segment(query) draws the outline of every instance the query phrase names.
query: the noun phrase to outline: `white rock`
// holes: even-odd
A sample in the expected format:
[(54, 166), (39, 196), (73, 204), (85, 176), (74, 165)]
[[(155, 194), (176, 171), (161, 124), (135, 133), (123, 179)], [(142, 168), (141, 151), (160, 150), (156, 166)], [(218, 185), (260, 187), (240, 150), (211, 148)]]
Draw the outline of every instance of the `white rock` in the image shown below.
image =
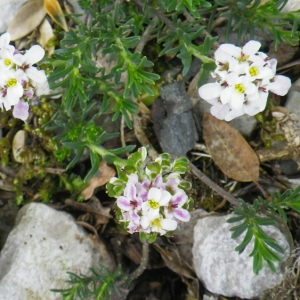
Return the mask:
[(284, 7), (281, 11), (284, 12), (288, 12), (295, 11), (300, 9), (300, 1), (298, 0), (288, 0), (288, 1)]
[(5, 32), (16, 13), (23, 4), (29, 0), (1, 0), (0, 3), (0, 33), (1, 33)]
[(61, 299), (61, 294), (50, 292), (50, 289), (58, 289), (71, 287), (64, 282), (70, 278), (65, 272), (72, 272), (78, 274), (89, 274), (89, 268), (101, 264), (109, 268), (113, 267), (113, 261), (105, 249), (104, 245), (101, 246), (101, 251), (96, 247), (83, 229), (75, 223), (74, 219), (67, 213), (57, 211), (41, 203), (32, 203), (23, 207), (18, 214), (16, 221), (16, 225), (9, 235), (5, 245), (0, 255), (0, 300), (6, 300)]
[[(234, 250), (242, 240), (243, 236), (236, 239), (231, 239), (231, 232), (229, 230), (234, 224), (225, 223), (227, 219), (234, 215), (228, 215), (226, 216), (210, 216), (199, 219), (194, 229), (194, 235), (193, 258), (196, 274), (210, 292), (228, 297), (236, 296), (242, 298), (251, 298), (258, 297), (263, 291), (272, 286), (279, 284), (283, 275), (278, 266), (276, 274), (272, 273), (266, 265), (258, 275), (254, 275), (252, 269), (252, 258), (248, 257), (252, 251), (253, 243), (249, 245), (241, 255)], [(267, 234), (276, 239), (281, 246), (285, 249), (285, 260), (288, 256), (289, 252), (289, 247), (287, 242), (283, 235), (277, 228), (270, 226), (264, 226), (263, 228)]]

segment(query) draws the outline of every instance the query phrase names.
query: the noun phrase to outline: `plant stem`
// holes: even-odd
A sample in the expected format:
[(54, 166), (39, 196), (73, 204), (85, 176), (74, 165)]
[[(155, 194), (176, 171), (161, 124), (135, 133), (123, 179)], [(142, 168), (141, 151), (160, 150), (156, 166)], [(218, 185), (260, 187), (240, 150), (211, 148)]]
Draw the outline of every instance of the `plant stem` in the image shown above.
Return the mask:
[(149, 257), (149, 244), (148, 242), (144, 242), (143, 244), (142, 253), (141, 262), (138, 268), (133, 271), (129, 276), (126, 282), (125, 286), (128, 287), (130, 286), (131, 282), (138, 278), (144, 271), (146, 268), (148, 263)]
[(227, 200), (233, 205), (240, 207), (241, 207), (241, 205), (236, 198), (231, 195), (225, 191), (225, 190), (220, 187), (204, 174), (196, 167), (193, 163), (189, 162), (190, 167), (192, 172), (202, 181), (207, 185), (221, 196)]
[(118, 156), (112, 154), (112, 153), (105, 149), (101, 147), (97, 146), (93, 144), (89, 144), (87, 145), (91, 151), (98, 153), (102, 157), (106, 155), (113, 156), (114, 156), (114, 165), (122, 167), (126, 165), (127, 164), (127, 160), (119, 158)]

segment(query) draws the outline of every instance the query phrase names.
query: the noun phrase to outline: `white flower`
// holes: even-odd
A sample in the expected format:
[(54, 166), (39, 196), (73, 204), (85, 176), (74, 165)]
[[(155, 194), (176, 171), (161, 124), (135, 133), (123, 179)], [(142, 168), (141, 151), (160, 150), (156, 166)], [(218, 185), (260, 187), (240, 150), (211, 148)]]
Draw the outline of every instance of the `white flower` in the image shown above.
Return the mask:
[(228, 85), (225, 89), (221, 92), (220, 99), (223, 104), (229, 104), (230, 108), (234, 110), (241, 110), (243, 106), (245, 100), (245, 96), (250, 97), (253, 101), (259, 97), (258, 93), (258, 89), (255, 84), (248, 80), (247, 76), (239, 76), (235, 73), (231, 73), (226, 77), (226, 81)]
[(1, 49), (0, 53), (1, 59), (1, 66), (2, 64), (5, 69), (8, 69), (12, 67), (14, 63), (14, 59), (13, 57), (14, 55), (15, 49), (12, 45), (11, 47), (8, 47)]
[(220, 47), (221, 50), (235, 58), (240, 62), (242, 62), (246, 61), (258, 52), (259, 48), (261, 47), (261, 43), (260, 42), (251, 40), (247, 43), (246, 43), (244, 47), (241, 48), (231, 44), (222, 44)]
[(211, 74), (215, 77), (219, 77), (215, 83), (208, 83), (199, 88), (199, 93), (200, 97), (212, 105), (210, 113), (219, 119), (229, 121), (244, 114), (252, 116), (264, 110), (267, 102), (269, 91), (282, 96), (287, 93), (291, 85), (290, 79), (284, 76), (276, 75), (276, 70), (277, 60), (268, 58), (266, 54), (258, 51), (261, 45), (258, 41), (249, 41), (245, 46), (241, 48), (231, 44), (223, 44), (215, 51), (215, 58), (217, 66), (216, 70)]
[(2, 102), (4, 105), (6, 110), (10, 109), (12, 105), (14, 105), (18, 103), (20, 98), (23, 94), (23, 87), (21, 83), (22, 75), (20, 71), (20, 70), (15, 71), (11, 70), (7, 70), (6, 72), (1, 72), (0, 77), (0, 86), (3, 87), (2, 90)]
[(10, 35), (9, 33), (5, 33), (1, 35), (0, 38), (0, 49), (3, 49), (9, 46), (11, 45), (9, 45), (10, 41)]
[(176, 221), (172, 219), (168, 219), (164, 218), (160, 215), (159, 215), (155, 217), (147, 215), (141, 217), (141, 227), (147, 232), (157, 232), (163, 235), (168, 231), (172, 231), (176, 229), (177, 227), (177, 223)]
[(34, 45), (23, 55), (19, 53), (19, 54), (14, 55), (14, 61), (26, 74), (30, 79), (38, 83), (43, 83), (48, 80), (47, 79), (47, 78), (44, 71), (43, 70), (39, 70), (35, 67), (32, 65), (38, 62), (44, 57), (45, 53), (44, 49), (40, 46), (38, 45)]
[(213, 83), (209, 83), (204, 85), (200, 87), (198, 91), (201, 98), (202, 98), (208, 102), (211, 100), (212, 101), (219, 98), (221, 94), (224, 89), (224, 86), (217, 82)]
[(190, 213), (185, 209), (181, 207), (187, 202), (188, 198), (187, 194), (182, 190), (178, 192), (174, 195), (173, 195), (170, 201), (168, 206), (164, 208), (164, 212), (165, 216), (169, 219), (173, 219), (182, 221), (187, 222), (190, 220)]
[(282, 96), (286, 95), (291, 86), (291, 81), (288, 77), (280, 75), (276, 75), (274, 78), (267, 87), (270, 91), (278, 95)]
[(168, 204), (171, 199), (171, 195), (168, 191), (164, 190), (161, 190), (157, 188), (150, 188), (150, 189), (147, 196), (147, 201), (143, 202), (142, 204), (142, 208), (143, 214), (148, 216), (151, 219), (155, 218), (159, 216), (160, 207), (168, 205)]

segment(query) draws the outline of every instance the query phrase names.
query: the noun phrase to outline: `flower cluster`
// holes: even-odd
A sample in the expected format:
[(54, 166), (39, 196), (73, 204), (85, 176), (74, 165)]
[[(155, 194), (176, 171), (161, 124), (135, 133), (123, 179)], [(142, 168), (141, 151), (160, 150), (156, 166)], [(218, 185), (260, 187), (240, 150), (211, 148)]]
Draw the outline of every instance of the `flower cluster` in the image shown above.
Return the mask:
[(41, 46), (37, 45), (33, 46), (23, 54), (18, 51), (14, 46), (10, 45), (10, 36), (8, 32), (0, 36), (0, 109), (10, 110), (13, 105), (13, 117), (25, 120), (29, 117), (29, 103), (33, 98), (35, 94), (40, 95), (47, 92), (48, 88), (47, 78), (44, 71), (40, 70), (33, 66), (36, 63), (44, 57), (45, 51)]
[[(124, 174), (119, 174), (119, 178), (113, 177), (107, 187), (109, 191), (115, 188), (122, 186), (119, 190), (116, 205), (119, 212), (119, 221), (124, 222), (128, 232), (132, 233), (136, 232), (155, 235), (159, 233), (162, 235), (177, 228), (177, 223), (180, 221), (188, 222), (190, 218), (190, 214), (187, 209), (189, 199), (185, 191), (191, 187), (189, 183), (181, 179), (181, 174), (185, 173), (188, 169), (187, 159), (183, 158), (175, 160), (172, 164), (168, 154), (163, 154), (154, 161), (145, 165), (147, 154), (146, 149), (142, 146), (134, 156), (130, 157), (128, 161), (133, 163), (123, 169)], [(133, 173), (126, 174), (126, 169)], [(139, 166), (133, 170), (132, 166)]]
[(217, 82), (203, 85), (199, 90), (200, 97), (212, 105), (211, 110), (211, 114), (219, 119), (229, 121), (244, 114), (252, 116), (264, 110), (266, 106), (268, 95), (270, 91), (278, 95), (282, 96), (286, 94), (291, 86), (291, 82), (289, 78), (281, 75), (276, 75), (276, 71), (277, 59), (270, 59), (264, 52), (257, 52), (262, 45), (257, 41), (250, 41), (242, 48), (229, 44), (223, 44), (216, 50), (215, 54), (216, 68), (212, 75), (214, 77), (218, 77)]

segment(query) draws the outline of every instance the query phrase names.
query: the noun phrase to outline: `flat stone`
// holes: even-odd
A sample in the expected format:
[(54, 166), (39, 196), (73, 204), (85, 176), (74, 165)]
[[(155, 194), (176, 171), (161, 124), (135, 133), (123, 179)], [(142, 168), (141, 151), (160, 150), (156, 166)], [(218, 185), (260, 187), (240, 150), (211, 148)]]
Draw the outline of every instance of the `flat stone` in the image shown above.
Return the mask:
[(61, 294), (50, 292), (50, 289), (60, 289), (70, 287), (65, 281), (69, 279), (67, 272), (89, 275), (89, 268), (100, 265), (99, 263), (110, 269), (115, 266), (112, 259), (101, 242), (96, 246), (89, 237), (83, 228), (76, 224), (72, 216), (64, 212), (57, 211), (44, 204), (38, 203), (32, 203), (23, 207), (18, 213), (15, 226), (9, 235), (5, 245), (0, 255), (0, 299), (3, 300), (55, 300), (61, 299)]
[(155, 132), (161, 147), (164, 152), (181, 156), (185, 156), (188, 151), (194, 148), (195, 144), (198, 139), (198, 136), (192, 112), (193, 105), (191, 99), (187, 96), (184, 84), (183, 82), (177, 82), (166, 85), (160, 88), (161, 98), (158, 98), (152, 106), (151, 115), (154, 125), (154, 130)]
[(300, 118), (300, 104), (299, 106), (300, 100), (300, 78), (294, 82), (288, 93), (287, 100), (285, 104), (285, 108), (286, 108), (291, 112), (295, 114)]
[[(280, 283), (284, 275), (278, 266), (276, 275), (265, 265), (263, 269), (258, 275), (254, 275), (252, 267), (252, 258), (248, 256), (252, 252), (253, 246), (252, 240), (241, 256), (234, 249), (242, 242), (243, 235), (236, 239), (232, 239), (229, 229), (235, 225), (226, 223), (226, 220), (235, 215), (228, 215), (224, 216), (208, 216), (199, 219), (194, 229), (193, 261), (196, 273), (198, 277), (203, 283), (206, 289), (212, 293), (222, 295), (228, 297), (237, 297), (249, 299), (260, 296), (265, 290)], [(263, 229), (268, 235), (277, 240), (278, 244), (285, 249), (284, 259), (287, 259), (289, 254), (289, 246), (284, 236), (276, 227), (270, 226), (264, 226)]]

